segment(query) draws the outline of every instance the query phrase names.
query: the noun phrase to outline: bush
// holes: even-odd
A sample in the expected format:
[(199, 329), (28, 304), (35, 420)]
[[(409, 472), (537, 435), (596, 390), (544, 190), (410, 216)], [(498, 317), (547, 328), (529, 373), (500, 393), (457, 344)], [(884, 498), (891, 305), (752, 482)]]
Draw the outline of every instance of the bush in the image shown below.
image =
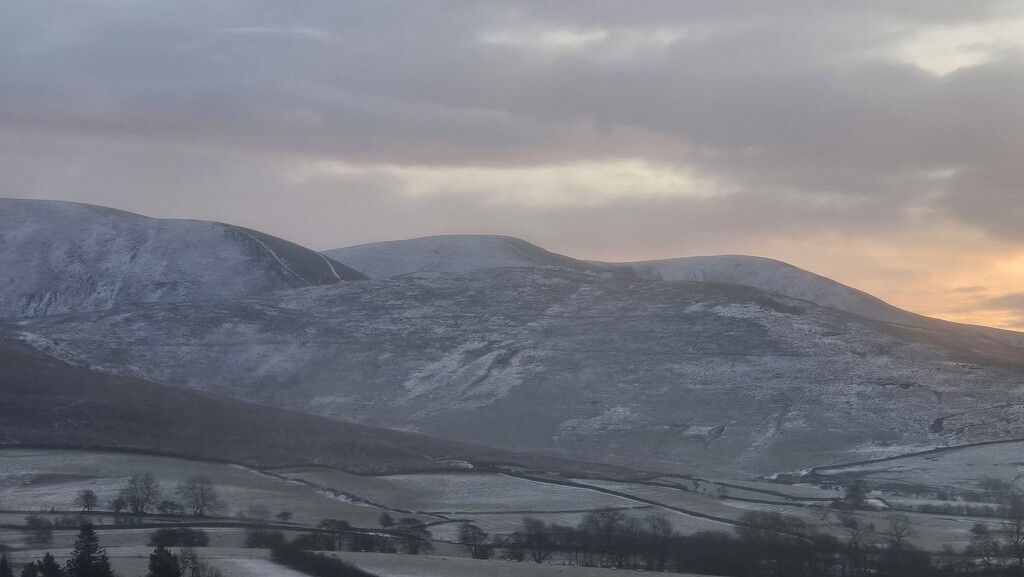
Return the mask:
[(263, 529), (251, 529), (246, 531), (245, 543), (245, 547), (250, 548), (258, 548), (273, 549), (285, 546), (286, 542), (284, 534), (279, 531), (271, 531)]
[(301, 550), (292, 546), (282, 545), (273, 549), (271, 558), (274, 562), (316, 577), (377, 577), (376, 575), (365, 571), (336, 558)]
[(209, 543), (209, 537), (204, 531), (183, 527), (178, 528), (161, 528), (152, 533), (148, 544), (149, 546), (180, 547), (206, 547)]

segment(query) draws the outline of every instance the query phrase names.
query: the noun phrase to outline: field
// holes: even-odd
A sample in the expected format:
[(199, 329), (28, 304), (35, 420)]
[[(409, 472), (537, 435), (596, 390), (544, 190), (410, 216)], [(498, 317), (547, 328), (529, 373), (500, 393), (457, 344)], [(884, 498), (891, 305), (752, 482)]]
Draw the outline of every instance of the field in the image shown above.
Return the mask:
[[(476, 560), (465, 558), (441, 556), (417, 556), (364, 553), (327, 553), (383, 577), (479, 577), (483, 575), (490, 577), (605, 577), (609, 575), (644, 574), (640, 571), (617, 570), (613, 573), (607, 569), (550, 564), (541, 564), (495, 560)], [(304, 574), (271, 562), (264, 550), (220, 547), (201, 549), (201, 558), (223, 573), (224, 577), (308, 577)], [(150, 547), (107, 547), (107, 553), (116, 572), (123, 576), (142, 575), (147, 572)], [(18, 568), (42, 555), (44, 551), (31, 550), (16, 552), (10, 556), (13, 567)], [(60, 562), (65, 560), (70, 550), (50, 550)]]
[(979, 481), (988, 478), (1019, 484), (1024, 475), (1024, 442), (1007, 442), (941, 450), (910, 456), (843, 466), (818, 468), (814, 470), (814, 474), (823, 477), (838, 477), (856, 475), (875, 482), (911, 486), (919, 485), (934, 490), (979, 490)]
[[(548, 523), (576, 526), (590, 510), (618, 509), (640, 518), (654, 511), (664, 514), (676, 530), (686, 534), (707, 530), (731, 532), (750, 511), (776, 512), (800, 519), (809, 526), (843, 538), (842, 514), (829, 506), (831, 500), (842, 497), (842, 490), (805, 484), (795, 485), (748, 480), (701, 480), (672, 476), (653, 477), (645, 482), (566, 477), (541, 473), (472, 471), (369, 476), (323, 467), (304, 467), (262, 471), (243, 466), (137, 454), (64, 450), (0, 449), (0, 542), (15, 548), (17, 556), (26, 553), (25, 517), (31, 513), (53, 519), (73, 513), (76, 492), (90, 488), (100, 496), (101, 510), (133, 473), (152, 472), (161, 483), (165, 497), (174, 498), (174, 486), (195, 474), (211, 477), (227, 505), (203, 520), (150, 514), (122, 525), (124, 518), (104, 511), (92, 514), (105, 545), (121, 555), (119, 562), (131, 567), (136, 546), (140, 552), (156, 525), (185, 523), (203, 528), (212, 539), (207, 554), (221, 550), (226, 557), (217, 560), (227, 575), (260, 574), (263, 561), (236, 552), (251, 521), (241, 518), (249, 506), (263, 506), (272, 514), (292, 512), (286, 523), (270, 518), (277, 528), (294, 537), (326, 518), (341, 519), (358, 528), (379, 529), (381, 513), (388, 512), (395, 518), (415, 517), (430, 525), (438, 558), (429, 560), (399, 555), (365, 555), (368, 566), (386, 575), (467, 575), (480, 570), (453, 542), (460, 522), (471, 521), (493, 535), (507, 535), (519, 529), (524, 516), (538, 517)], [(1008, 479), (1011, 447), (1000, 446), (890, 462), (837, 469), (829, 474), (862, 474), (870, 481), (918, 482), (922, 477), (954, 487), (965, 486), (954, 474), (940, 475), (941, 465), (990, 463)], [(999, 519), (947, 513), (922, 513), (911, 510), (916, 506), (945, 503), (931, 498), (877, 493), (874, 502), (899, 506), (913, 528), (909, 540), (933, 552), (948, 544), (959, 549), (966, 544), (970, 527), (979, 520), (998, 527)], [(547, 567), (490, 561), (487, 570), (500, 566), (504, 574), (556, 575), (558, 570), (587, 576), (583, 569)], [(859, 510), (852, 515), (884, 534), (894, 514), (892, 510)], [(57, 549), (71, 547), (75, 530), (55, 529), (50, 546)], [(515, 567), (530, 568), (534, 573), (517, 573)], [(419, 572), (410, 572), (403, 566), (411, 562)]]

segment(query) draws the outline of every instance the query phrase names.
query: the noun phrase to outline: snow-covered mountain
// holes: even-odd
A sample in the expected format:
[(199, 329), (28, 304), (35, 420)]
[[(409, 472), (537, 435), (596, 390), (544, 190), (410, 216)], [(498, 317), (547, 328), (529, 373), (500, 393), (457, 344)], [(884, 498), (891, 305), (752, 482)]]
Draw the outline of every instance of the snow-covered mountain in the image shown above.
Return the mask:
[(930, 447), (1024, 436), (1024, 351), (963, 329), (893, 325), (747, 287), (638, 279), (634, 274), (550, 268), (509, 268), (458, 274), (428, 274), (293, 290), (245, 300), (151, 304), (142, 309), (24, 319), (16, 326), (21, 340), (49, 354), (97, 369), (257, 401), (353, 422), (416, 431), (443, 438), (521, 450), (555, 450), (576, 458), (687, 472), (770, 473)]
[(325, 254), (373, 278), (388, 278), (411, 273), (457, 273), (519, 267), (559, 267), (577, 270), (613, 270), (632, 273), (643, 279), (653, 280), (714, 283), (747, 286), (880, 320), (892, 321), (906, 317), (906, 313), (870, 295), (816, 274), (773, 259), (734, 255), (690, 257), (651, 261), (616, 263), (580, 260), (548, 251), (520, 239), (498, 236), (450, 235), (373, 243), (328, 251)]
[(405, 240), (378, 242), (326, 251), (326, 255), (353, 268), (372, 278), (388, 278), (406, 274), (430, 272), (458, 273), (501, 268), (532, 267), (560, 267), (581, 270), (595, 269), (594, 265), (551, 252), (522, 240), (511, 237), (487, 235), (442, 235)]
[(329, 253), (379, 279), (338, 283), (338, 279), (362, 277), (313, 252), (258, 233), (221, 224), (154, 220), (78, 204), (8, 202), (0, 226), (0, 300), (15, 319), (3, 322), (7, 337), (50, 357), (99, 372), (242, 399), (361, 424), (411, 430), (453, 440), (528, 451), (555, 451), (574, 458), (680, 472), (772, 473), (943, 446), (1024, 436), (1024, 351), (1020, 334), (938, 321), (895, 309), (861, 292), (776, 261), (743, 257), (707, 257), (645, 263), (585, 263), (506, 237), (440, 237), (358, 247)]
[(773, 294), (801, 300), (867, 318), (911, 327), (972, 332), (976, 335), (1018, 347), (1024, 347), (1024, 334), (985, 327), (971, 327), (928, 318), (897, 308), (871, 295), (828, 278), (774, 259), (740, 255), (701, 256), (659, 260), (619, 263), (581, 260), (551, 252), (522, 240), (503, 236), (450, 235), (373, 243), (328, 251), (324, 253), (377, 279), (417, 273), (460, 273), (521, 267), (564, 268), (577, 271), (613, 271), (651, 281), (710, 283), (751, 287)]
[(812, 302), (824, 306), (879, 320), (891, 321), (906, 317), (905, 313), (866, 293), (841, 284), (827, 278), (773, 259), (738, 255), (691, 257), (619, 264), (642, 278), (652, 280), (702, 282), (748, 286), (769, 292)]
[(316, 252), (253, 230), (214, 222), (152, 219), (107, 208), (66, 202), (0, 199), (0, 316), (26, 316), (106, 309), (138, 303), (245, 297), (287, 289), (366, 278), (360, 274)]

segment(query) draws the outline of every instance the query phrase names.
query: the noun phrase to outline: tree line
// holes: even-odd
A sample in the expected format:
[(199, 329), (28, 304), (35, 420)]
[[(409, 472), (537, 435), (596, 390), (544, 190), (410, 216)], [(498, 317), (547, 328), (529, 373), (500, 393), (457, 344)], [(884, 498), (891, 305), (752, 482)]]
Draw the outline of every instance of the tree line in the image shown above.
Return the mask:
[[(54, 556), (47, 552), (41, 559), (25, 564), (19, 573), (20, 577), (117, 577), (105, 550), (100, 545), (98, 535), (91, 524), (85, 522), (80, 528), (69, 558), (63, 563), (57, 562)], [(150, 555), (147, 577), (222, 577), (220, 572), (201, 560), (192, 549), (182, 549), (180, 555), (175, 555), (160, 543)], [(13, 569), (5, 555), (0, 555), (0, 577), (14, 577)]]
[(839, 512), (838, 535), (816, 531), (802, 520), (772, 512), (752, 511), (742, 516), (733, 531), (705, 531), (684, 535), (674, 530), (665, 514), (653, 512), (641, 517), (614, 510), (588, 512), (577, 526), (547, 524), (538, 518), (524, 517), (520, 529), (509, 535), (492, 537), (472, 523), (461, 523), (457, 540), (471, 557), (483, 559), (502, 553), (506, 558), (541, 563), (557, 559), (579, 565), (745, 577), (817, 577), (824, 576), (865, 577), (1024, 576), (1024, 497), (1017, 499), (1003, 511), (1006, 521), (991, 526), (978, 522), (970, 532), (970, 543), (960, 552), (947, 547), (940, 553), (926, 553), (909, 542), (916, 534), (907, 516), (893, 513), (878, 528), (849, 511)]

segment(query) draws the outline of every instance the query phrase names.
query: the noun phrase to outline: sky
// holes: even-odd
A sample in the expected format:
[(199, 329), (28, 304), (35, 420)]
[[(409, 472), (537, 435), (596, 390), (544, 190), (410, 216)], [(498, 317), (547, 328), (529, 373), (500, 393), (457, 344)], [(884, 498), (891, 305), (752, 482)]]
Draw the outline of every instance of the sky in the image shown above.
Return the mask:
[(643, 0), (475, 1), (54, 0), (8, 3), (0, 20), (0, 196), (84, 201), (162, 218), (212, 219), (251, 227), (321, 250), (375, 241), (457, 233), (511, 235), (577, 258), (622, 261), (719, 254), (748, 254), (776, 258), (862, 289), (904, 309), (948, 319), (1024, 331), (1024, 2), (952, 0), (825, 2), (820, 0), (740, 1)]

